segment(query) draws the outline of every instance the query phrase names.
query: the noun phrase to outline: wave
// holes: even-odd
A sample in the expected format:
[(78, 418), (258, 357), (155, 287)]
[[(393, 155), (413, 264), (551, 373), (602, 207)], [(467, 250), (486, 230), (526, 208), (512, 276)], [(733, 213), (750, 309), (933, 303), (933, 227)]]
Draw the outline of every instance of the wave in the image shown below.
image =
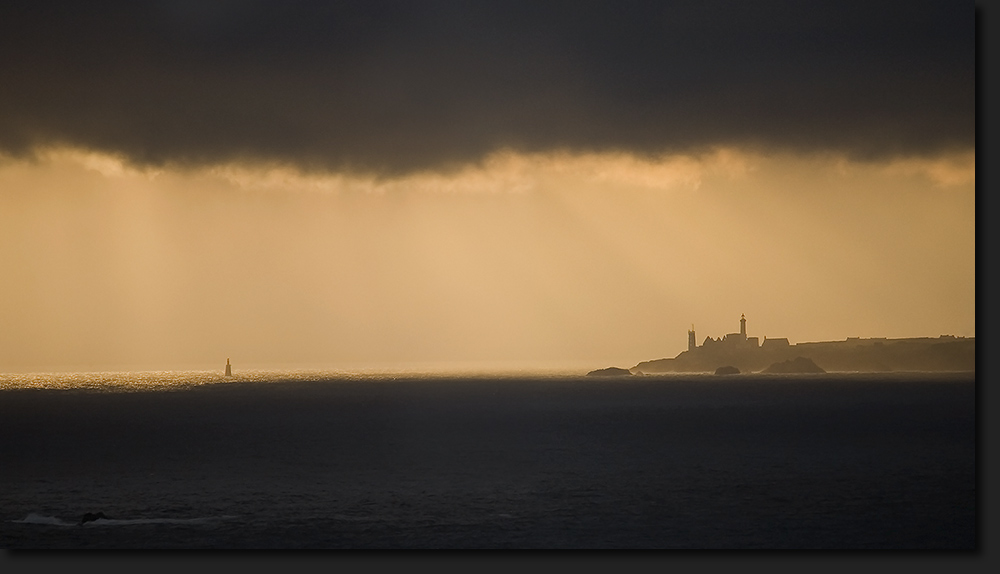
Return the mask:
[(53, 516), (45, 516), (34, 513), (29, 513), (23, 520), (15, 520), (9, 521), (14, 523), (29, 524), (36, 524), (58, 526), (75, 526), (78, 524), (64, 521), (63, 520)]
[(182, 518), (149, 518), (115, 519), (104, 518), (86, 522), (82, 525), (77, 521), (68, 522), (58, 517), (41, 515), (36, 513), (29, 513), (24, 519), (8, 521), (13, 523), (46, 525), (53, 526), (67, 526), (74, 527), (78, 526), (89, 527), (116, 526), (148, 525), (155, 524), (188, 525), (198, 525), (237, 518), (236, 516), (226, 515), (210, 517)]

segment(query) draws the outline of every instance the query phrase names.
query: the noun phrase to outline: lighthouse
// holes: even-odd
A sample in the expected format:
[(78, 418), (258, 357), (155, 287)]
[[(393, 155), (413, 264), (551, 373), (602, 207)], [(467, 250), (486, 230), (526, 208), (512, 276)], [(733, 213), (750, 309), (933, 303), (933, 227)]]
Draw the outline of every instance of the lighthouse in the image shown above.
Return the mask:
[(227, 364), (225, 370), (225, 375), (228, 376), (232, 376), (231, 367), (229, 358), (227, 358)]
[(745, 315), (741, 313), (740, 326), (740, 335), (742, 340), (747, 340), (746, 326), (746, 322)]

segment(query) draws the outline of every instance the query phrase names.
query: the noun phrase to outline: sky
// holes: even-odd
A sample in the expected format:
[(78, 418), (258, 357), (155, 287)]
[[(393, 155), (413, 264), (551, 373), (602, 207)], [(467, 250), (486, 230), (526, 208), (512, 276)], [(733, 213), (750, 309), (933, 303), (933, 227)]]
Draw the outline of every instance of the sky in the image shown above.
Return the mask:
[(976, 9), (957, 2), (320, 2), (214, 1), (58, 3), (8, 1), (0, 9), (0, 371), (220, 369), (229, 357), (237, 368), (438, 369), (597, 368), (673, 356), (684, 350), (692, 323), (699, 341), (737, 331), (744, 313), (749, 336), (786, 337), (793, 343), (863, 337), (975, 336)]

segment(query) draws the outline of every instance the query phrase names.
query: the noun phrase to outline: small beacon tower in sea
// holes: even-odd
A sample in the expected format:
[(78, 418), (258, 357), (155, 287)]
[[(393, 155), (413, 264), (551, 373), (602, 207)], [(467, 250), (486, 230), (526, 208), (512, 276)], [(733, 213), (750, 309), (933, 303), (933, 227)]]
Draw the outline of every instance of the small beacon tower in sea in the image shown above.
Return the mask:
[(225, 376), (232, 376), (230, 360), (227, 357), (227, 362), (225, 370)]

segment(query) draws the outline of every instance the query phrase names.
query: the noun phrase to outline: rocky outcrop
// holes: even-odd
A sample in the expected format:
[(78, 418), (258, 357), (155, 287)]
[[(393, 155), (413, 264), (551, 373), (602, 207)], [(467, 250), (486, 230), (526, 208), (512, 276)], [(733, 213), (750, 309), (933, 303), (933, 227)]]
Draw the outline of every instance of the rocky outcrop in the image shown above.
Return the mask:
[(589, 372), (586, 376), (629, 376), (632, 374), (630, 370), (616, 367), (607, 367), (609, 368), (600, 369)]
[(727, 375), (740, 374), (740, 370), (736, 367), (732, 366), (719, 366), (715, 371), (714, 375)]
[(776, 373), (794, 373), (798, 374), (805, 373), (825, 373), (826, 371), (818, 366), (811, 359), (800, 356), (793, 359), (775, 363), (766, 368), (762, 372), (771, 374)]
[(94, 521), (101, 519), (108, 519), (103, 512), (93, 513), (88, 512), (83, 515), (79, 524), (82, 526), (84, 523)]

